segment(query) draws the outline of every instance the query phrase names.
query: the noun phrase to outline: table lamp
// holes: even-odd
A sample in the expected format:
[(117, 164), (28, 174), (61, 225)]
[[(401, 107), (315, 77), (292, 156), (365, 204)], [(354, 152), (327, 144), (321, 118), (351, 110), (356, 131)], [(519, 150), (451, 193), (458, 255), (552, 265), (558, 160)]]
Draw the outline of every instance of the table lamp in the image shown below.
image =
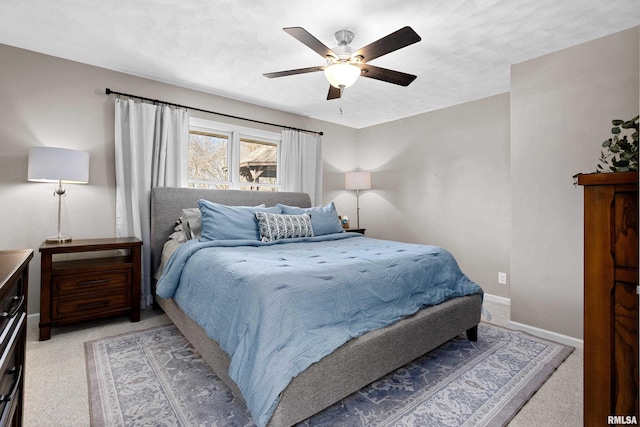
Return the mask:
[(53, 243), (67, 242), (72, 240), (62, 197), (66, 191), (62, 186), (63, 183), (88, 184), (89, 166), (89, 153), (75, 150), (51, 147), (34, 147), (29, 150), (28, 171), (28, 180), (35, 182), (57, 182), (58, 185), (54, 192), (54, 196), (58, 195), (57, 206), (57, 234), (46, 238), (46, 242)]

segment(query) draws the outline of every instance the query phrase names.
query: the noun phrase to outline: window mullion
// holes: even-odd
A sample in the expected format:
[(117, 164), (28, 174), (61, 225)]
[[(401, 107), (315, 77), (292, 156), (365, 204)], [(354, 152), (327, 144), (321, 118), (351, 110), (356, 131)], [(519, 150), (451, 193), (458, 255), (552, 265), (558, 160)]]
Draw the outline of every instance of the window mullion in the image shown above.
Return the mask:
[(240, 187), (239, 165), (240, 161), (240, 133), (234, 130), (231, 134), (230, 143), (231, 143), (229, 159), (230, 164), (229, 165), (231, 188), (235, 189), (239, 189)]

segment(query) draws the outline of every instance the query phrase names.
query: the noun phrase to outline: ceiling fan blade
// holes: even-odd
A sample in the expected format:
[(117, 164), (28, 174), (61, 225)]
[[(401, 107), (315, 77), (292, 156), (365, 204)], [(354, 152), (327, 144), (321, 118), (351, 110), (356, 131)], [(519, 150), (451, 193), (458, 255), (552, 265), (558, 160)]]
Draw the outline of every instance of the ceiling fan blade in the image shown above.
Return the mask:
[(328, 47), (321, 42), (311, 34), (302, 27), (286, 27), (282, 29), (293, 37), (313, 50), (317, 53), (324, 58), (331, 57), (337, 58), (337, 55)]
[(373, 66), (369, 64), (362, 64), (360, 67), (362, 71), (361, 76), (383, 81), (403, 86), (407, 86), (417, 78), (417, 76), (384, 68)]
[(327, 100), (336, 99), (340, 98), (342, 90), (331, 85), (330, 85), (327, 97)]
[(301, 74), (313, 72), (322, 71), (327, 67), (324, 66), (313, 66), (315, 67), (310, 67), (298, 69), (288, 70), (278, 72), (264, 73), (263, 75), (268, 78), (273, 78)]
[(363, 58), (362, 62), (370, 61), (381, 56), (413, 44), (421, 40), (421, 38), (410, 26), (406, 26), (366, 46), (353, 53), (351, 57), (362, 56)]

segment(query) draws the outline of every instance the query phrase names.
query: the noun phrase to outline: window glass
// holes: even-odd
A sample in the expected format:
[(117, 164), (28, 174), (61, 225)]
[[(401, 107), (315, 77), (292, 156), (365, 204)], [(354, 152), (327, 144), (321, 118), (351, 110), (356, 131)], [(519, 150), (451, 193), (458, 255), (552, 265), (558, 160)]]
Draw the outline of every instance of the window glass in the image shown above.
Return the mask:
[(198, 188), (237, 189), (260, 191), (278, 191), (280, 183), (278, 179), (278, 152), (281, 135), (276, 133), (247, 128), (193, 118), (190, 121), (190, 134), (188, 152), (189, 163), (187, 181), (189, 187)]
[(239, 180), (241, 189), (275, 191), (277, 184), (277, 144), (267, 142), (244, 139), (240, 139), (240, 149)]
[(189, 148), (189, 171), (188, 182), (190, 187), (201, 188), (229, 188), (229, 140), (227, 136), (190, 131)]

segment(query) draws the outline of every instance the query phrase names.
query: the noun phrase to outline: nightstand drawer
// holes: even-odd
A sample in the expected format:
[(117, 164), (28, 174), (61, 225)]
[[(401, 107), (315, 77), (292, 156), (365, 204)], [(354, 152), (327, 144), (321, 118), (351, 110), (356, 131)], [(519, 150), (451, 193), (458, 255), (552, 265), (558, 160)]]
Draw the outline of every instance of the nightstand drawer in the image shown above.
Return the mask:
[(99, 273), (93, 272), (70, 275), (52, 276), (52, 296), (61, 296), (67, 294), (76, 294), (84, 292), (91, 292), (130, 287), (130, 270), (123, 270), (104, 273)]
[(56, 319), (60, 319), (78, 317), (89, 314), (107, 312), (115, 310), (120, 310), (129, 308), (131, 299), (129, 289), (123, 291), (98, 294), (94, 294), (84, 297), (61, 297), (52, 299), (52, 313)]

